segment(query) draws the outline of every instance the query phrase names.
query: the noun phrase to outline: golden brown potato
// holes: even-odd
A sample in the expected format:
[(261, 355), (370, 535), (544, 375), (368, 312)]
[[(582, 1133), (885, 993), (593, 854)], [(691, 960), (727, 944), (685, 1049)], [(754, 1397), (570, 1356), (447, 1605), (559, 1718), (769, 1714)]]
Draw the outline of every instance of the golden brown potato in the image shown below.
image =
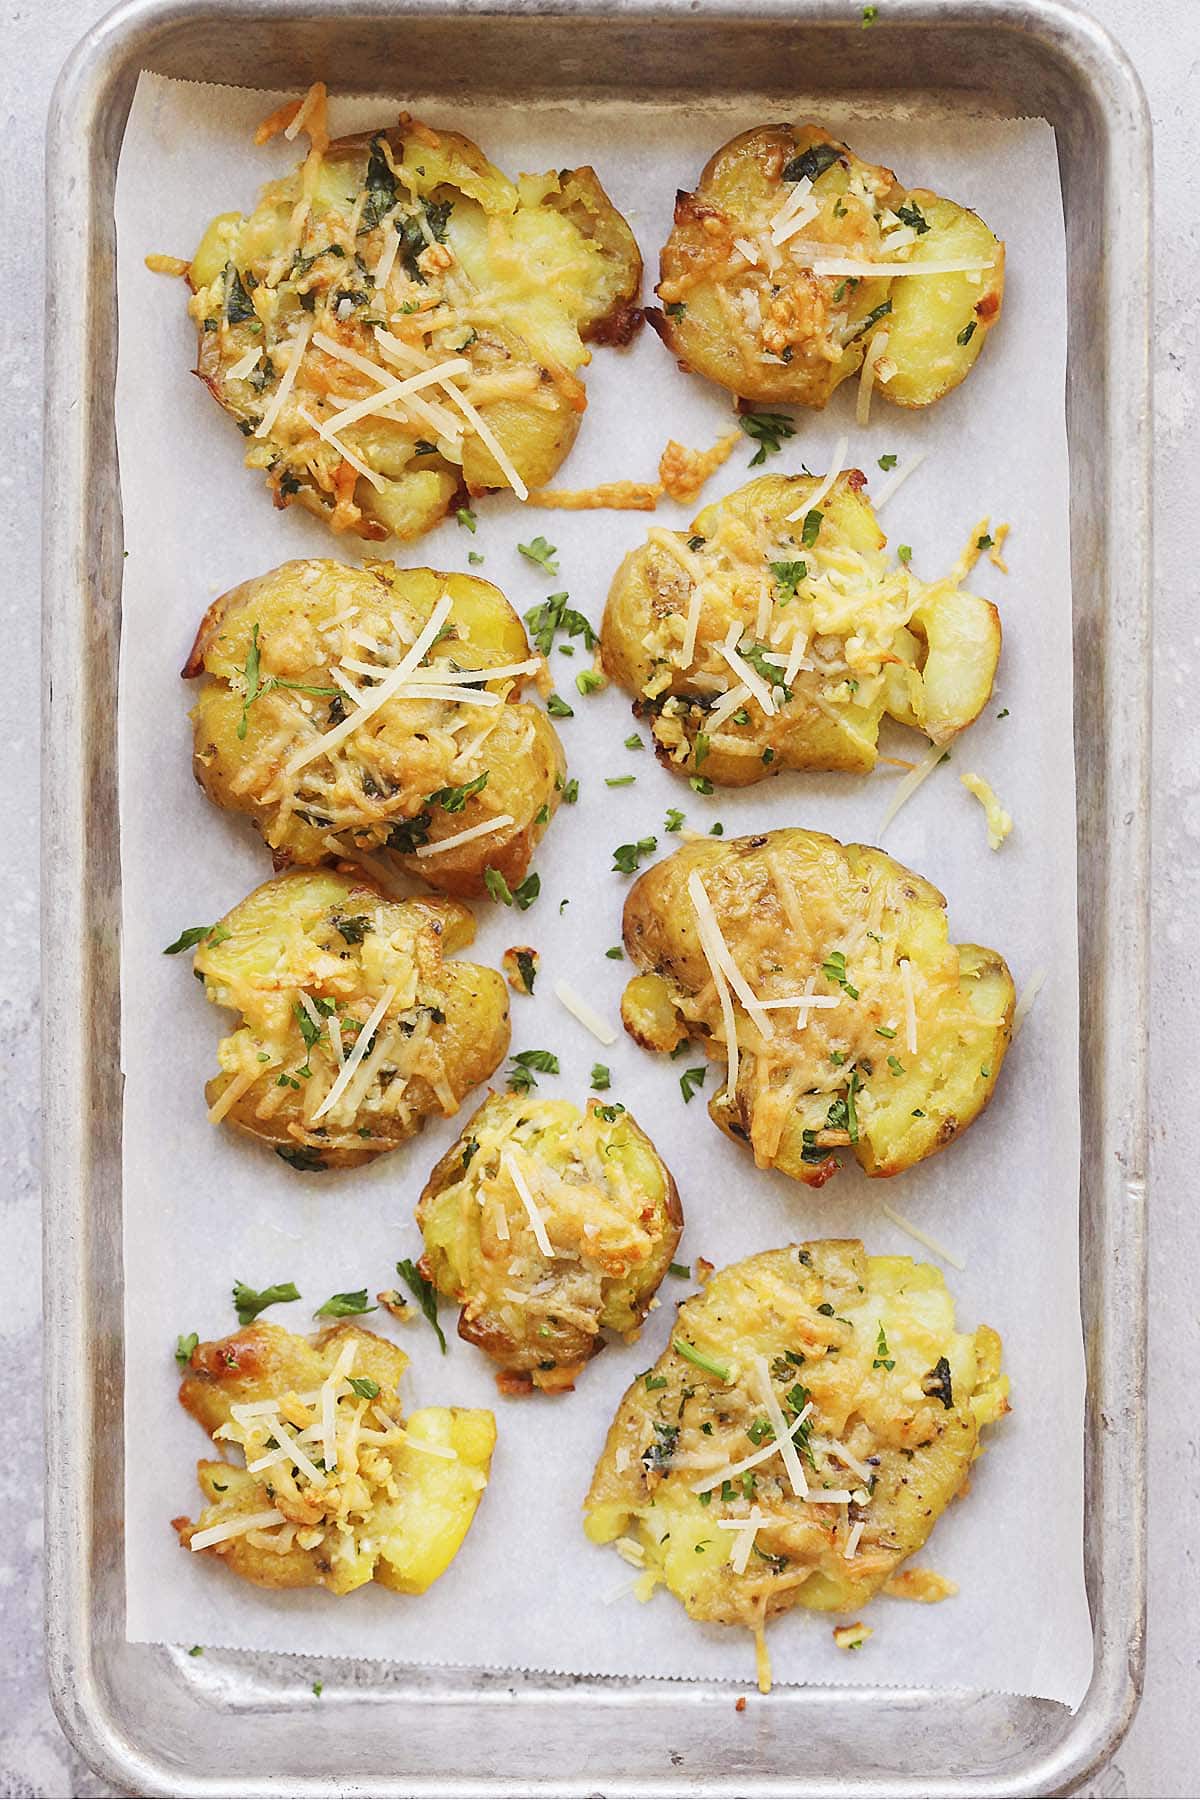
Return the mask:
[(976, 718), (991, 694), (1001, 643), (1000, 615), (992, 604), (960, 589), (958, 574), (927, 584), (902, 560), (890, 565), (861, 471), (843, 471), (817, 507), (809, 505), (826, 483), (815, 476), (763, 476), (701, 510), (687, 533), (652, 528), (647, 543), (626, 555), (610, 588), (601, 635), (603, 668), (634, 697), (634, 715), (649, 720), (656, 751), (667, 768), (729, 786), (747, 785), (786, 768), (864, 772), (875, 766), (880, 719), (886, 714), (944, 744)]
[[(292, 561), (221, 596), (206, 614), (183, 674), (208, 676), (193, 711), (195, 774), (214, 803), (251, 816), (280, 866), (381, 850), (393, 853), (405, 868), (445, 892), (471, 896), (486, 893), (485, 870), (495, 870), (512, 889), (518, 886), (563, 790), (566, 758), (546, 713), (520, 698), (527, 681), (549, 682), (516, 614), (497, 587), (474, 577), (372, 562), (360, 570), (330, 561)], [(421, 633), (434, 639), (394, 695), (372, 709), (372, 692), (412, 657)]]
[[(220, 1559), (238, 1577), (269, 1588), (322, 1587), (342, 1595), (372, 1580), (398, 1592), (421, 1594), (446, 1570), (462, 1545), (487, 1483), (496, 1425), (491, 1411), (441, 1407), (422, 1408), (403, 1423), (398, 1385), (409, 1358), (398, 1347), (353, 1323), (339, 1324), (312, 1342), (270, 1323), (257, 1323), (221, 1340), (195, 1347), (180, 1388), (180, 1402), (222, 1448), (228, 1443), (241, 1452), (245, 1464), (206, 1460), (198, 1463), (198, 1481), (208, 1503), (195, 1524), (183, 1517), (172, 1521), (182, 1545)], [(324, 1396), (332, 1401), (332, 1430), (325, 1431)]]
[[(646, 317), (682, 364), (753, 403), (824, 407), (837, 385), (857, 371), (876, 335), (874, 384), (885, 397), (907, 408), (930, 405), (966, 377), (1001, 310), (1005, 248), (974, 213), (923, 189), (905, 190), (889, 169), (865, 163), (820, 127), (766, 126), (743, 132), (717, 151), (703, 171), (696, 192), (678, 194), (672, 231), (662, 252), (658, 295), (665, 305)], [(934, 267), (928, 276), (908, 272), (926, 262)]]
[(569, 1102), (519, 1094), (490, 1095), (434, 1170), (416, 1209), (425, 1244), (421, 1267), (427, 1279), (461, 1305), (459, 1335), (483, 1349), (504, 1371), (496, 1378), (503, 1392), (570, 1389), (588, 1359), (602, 1349), (608, 1332), (632, 1341), (670, 1264), (683, 1226), (675, 1182), (649, 1139), (622, 1105), (590, 1099), (584, 1113)]
[(190, 266), (191, 311), (199, 330), (198, 373), (249, 440), (246, 466), (263, 469), (278, 506), (297, 501), (332, 526), (370, 539), (418, 537), (469, 496), (508, 486), (520, 495), (551, 480), (574, 440), (587, 399), (579, 372), (590, 360), (587, 342), (627, 343), (640, 323), (641, 260), (632, 233), (589, 167), (509, 180), (461, 133), (431, 130), (403, 115), (397, 127), (325, 143), (319, 111), (308, 120), (314, 149), (297, 171), (267, 186), (252, 214), (224, 213), (211, 222)]
[(823, 1240), (761, 1253), (715, 1274), (680, 1310), (671, 1343), (652, 1371), (634, 1380), (619, 1406), (586, 1501), (585, 1529), (595, 1543), (613, 1543), (640, 1570), (639, 1597), (663, 1582), (693, 1618), (750, 1628), (759, 1640), (761, 1686), (770, 1686), (763, 1635), (768, 1620), (795, 1607), (852, 1613), (878, 1592), (899, 1565), (923, 1545), (949, 1502), (965, 1489), (982, 1429), (1009, 1411), (999, 1336), (986, 1325), (969, 1334), (956, 1331), (953, 1303), (939, 1271), (905, 1257), (868, 1257), (859, 1241)]
[(467, 1091), (489, 1077), (506, 1055), (509, 1039), (507, 991), (498, 971), (450, 957), (474, 939), (474, 918), (463, 904), (442, 898), (387, 899), (371, 884), (338, 871), (322, 870), (287, 873), (260, 886), (203, 936), (193, 962), (210, 1001), (240, 1014), (238, 1026), (217, 1047), (221, 1072), (205, 1086), (210, 1115), (270, 1145), (296, 1169), (351, 1168), (395, 1148), (420, 1130), (429, 1115), (453, 1115)]
[(624, 947), (642, 973), (630, 983), (621, 1007), (626, 1028), (643, 1046), (667, 1052), (694, 1034), (711, 1059), (728, 1063), (726, 1080), (709, 1102), (709, 1115), (726, 1134), (750, 1146), (757, 1162), (818, 1188), (838, 1170), (837, 1150), (849, 1149), (869, 1176), (893, 1176), (946, 1146), (988, 1103), (1010, 1040), (1014, 993), (1009, 969), (998, 952), (949, 942), (944, 898), (935, 887), (878, 850), (796, 828), (727, 841), (694, 840), (640, 876), (626, 897)]

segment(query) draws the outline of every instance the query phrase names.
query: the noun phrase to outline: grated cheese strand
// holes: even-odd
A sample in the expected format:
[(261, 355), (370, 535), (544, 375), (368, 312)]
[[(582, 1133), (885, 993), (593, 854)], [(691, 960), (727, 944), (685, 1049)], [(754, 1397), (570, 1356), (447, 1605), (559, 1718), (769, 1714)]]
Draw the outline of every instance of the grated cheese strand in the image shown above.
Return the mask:
[(901, 780), (879, 826), (880, 836), (884, 833), (897, 814), (938, 765), (946, 753), (942, 745), (931, 744), (927, 752), (908, 775)]
[(618, 1033), (564, 980), (560, 979), (555, 982), (554, 991), (556, 998), (603, 1046), (610, 1046), (617, 1041)]
[(302, 321), (293, 341), (289, 360), (272, 398), (255, 430), (255, 436), (260, 439), (266, 437), (275, 423), (296, 379), (300, 364), (307, 349), (313, 332), (313, 321), (307, 317)]
[(856, 424), (861, 428), (866, 428), (869, 423), (871, 395), (876, 375), (877, 366), (887, 347), (890, 334), (885, 330), (878, 330), (873, 333), (863, 360), (858, 391), (856, 398)]
[(451, 597), (445, 592), (433, 609), (428, 620), (410, 649), (380, 685), (366, 694), (358, 710), (332, 729), (297, 751), (285, 766), (285, 774), (292, 775), (320, 755), (328, 754), (398, 692), (418, 666), (435, 639), (451, 608)]
[(1015, 1040), (1041, 990), (1048, 977), (1048, 971), (1040, 967), (1033, 973), (1017, 1001), (1014, 1011), (1011, 1029), (1010, 1041)]
[(772, 694), (766, 683), (750, 665), (743, 660), (734, 647), (731, 640), (741, 635), (741, 625), (735, 622), (726, 641), (716, 646), (718, 653), (727, 663), (742, 684), (746, 686), (765, 714), (769, 717), (776, 715), (776, 708)]
[(441, 854), (481, 837), (502, 830), (515, 822), (511, 815), (504, 813), (485, 820), (445, 838), (418, 847), (415, 853), (418, 858), (422, 859)]
[(873, 506), (876, 512), (892, 497), (899, 488), (921, 465), (926, 459), (928, 452), (920, 451), (909, 459), (906, 465), (895, 471), (873, 500)]
[(277, 1508), (271, 1508), (260, 1512), (244, 1514), (208, 1528), (191, 1536), (189, 1548), (193, 1551), (198, 1551), (222, 1541), (244, 1535), (248, 1532), (283, 1523), (286, 1516)]
[(525, 1179), (512, 1154), (506, 1152), (502, 1158), (502, 1165), (524, 1206), (539, 1249), (547, 1259), (553, 1259), (553, 1248), (546, 1231), (544, 1221)]
[(957, 1270), (962, 1271), (966, 1268), (965, 1261), (958, 1258), (930, 1235), (921, 1231), (887, 1202), (881, 1201), (881, 1210), (886, 1218), (898, 1229)]
[(846, 258), (814, 257), (810, 266), (814, 275), (821, 277), (865, 277), (932, 276), (982, 273), (994, 267), (994, 259), (948, 260), (931, 260), (921, 263), (862, 261)]
[(765, 1356), (759, 1352), (753, 1359), (753, 1367), (761, 1399), (774, 1432), (793, 1492), (799, 1498), (807, 1498), (809, 1493), (808, 1484), (800, 1459), (777, 1398)]
[(396, 992), (396, 984), (390, 984), (381, 995), (365, 1024), (359, 1032), (355, 1043), (327, 1095), (313, 1116), (314, 1123), (320, 1120), (338, 1102), (367, 1052), (367, 1048)]
[[(691, 1491), (695, 1493), (710, 1491), (767, 1460), (779, 1452), (780, 1444), (774, 1440), (752, 1454), (736, 1463), (727, 1465), (691, 1485)], [(801, 1428), (813, 1411), (812, 1403), (808, 1402), (790, 1428), (791, 1435)]]
[(702, 948), (711, 968), (715, 959), (732, 988), (764, 1037), (771, 1040), (774, 1036), (773, 1028), (761, 1003), (742, 974), (725, 941), (709, 897), (697, 872), (693, 871), (688, 878), (688, 892), (696, 913)]
[(806, 513), (820, 508), (843, 471), (849, 444), (848, 435), (843, 434), (835, 444), (828, 472), (815, 492), (797, 509), (787, 516), (788, 523), (801, 519)]

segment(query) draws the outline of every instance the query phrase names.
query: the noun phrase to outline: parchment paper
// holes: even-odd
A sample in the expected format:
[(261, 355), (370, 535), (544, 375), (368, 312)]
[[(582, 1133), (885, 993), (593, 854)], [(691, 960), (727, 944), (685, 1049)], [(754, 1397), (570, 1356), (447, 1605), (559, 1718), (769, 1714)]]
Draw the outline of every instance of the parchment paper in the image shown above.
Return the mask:
[[(645, 1056), (624, 1036), (606, 1053), (553, 999), (563, 974), (614, 1022), (628, 965), (608, 960), (629, 879), (609, 871), (615, 844), (661, 830), (668, 805), (731, 835), (795, 822), (874, 842), (897, 775), (781, 779), (703, 800), (622, 742), (634, 726), (624, 694), (576, 695), (581, 657), (552, 659), (576, 716), (559, 725), (581, 796), (559, 814), (538, 854), (542, 896), (527, 915), (480, 905), (479, 959), (531, 940), (543, 955), (537, 999), (513, 998), (514, 1048), (551, 1047), (563, 1068), (541, 1086), (583, 1102), (594, 1060), (613, 1068), (611, 1096), (631, 1106), (676, 1172), (688, 1220), (679, 1258), (727, 1261), (809, 1235), (862, 1235), (871, 1251), (924, 1254), (880, 1214), (885, 1198), (967, 1261), (948, 1273), (963, 1326), (989, 1321), (1003, 1336), (1015, 1407), (919, 1561), (958, 1581), (959, 1597), (931, 1608), (881, 1598), (867, 1612), (876, 1634), (855, 1657), (835, 1650), (828, 1616), (794, 1612), (769, 1633), (778, 1682), (978, 1685), (1079, 1703), (1092, 1668), (1081, 1546), (1083, 1358), (1077, 1295), (1077, 1013), (1063, 225), (1053, 133), (1043, 122), (872, 116), (822, 104), (817, 115), (862, 153), (976, 207), (1009, 245), (1005, 315), (969, 381), (930, 413), (907, 415), (877, 400), (868, 431), (853, 429), (853, 382), (823, 415), (797, 414), (798, 433), (769, 468), (822, 471), (841, 431), (878, 491), (880, 454), (929, 457), (884, 510), (883, 525), (928, 579), (949, 567), (981, 513), (1012, 522), (1008, 578), (982, 561), (972, 583), (1001, 606), (1006, 636), (995, 701), (886, 833), (885, 846), (947, 893), (952, 937), (1000, 947), (1021, 987), (1039, 965), (1051, 972), (985, 1115), (949, 1152), (892, 1181), (867, 1183), (853, 1164), (820, 1194), (756, 1169), (679, 1091), (680, 1065)], [(331, 1291), (391, 1285), (395, 1259), (420, 1253), (412, 1212), (425, 1176), (473, 1106), (365, 1170), (308, 1177), (206, 1120), (202, 1089), (229, 1018), (209, 1007), (184, 958), (160, 954), (183, 926), (215, 919), (270, 873), (269, 857), (250, 828), (211, 807), (190, 775), (189, 691), (177, 676), (202, 611), (220, 591), (293, 555), (356, 556), (298, 509), (275, 513), (234, 429), (192, 375), (195, 347), (183, 286), (146, 272), (146, 252), (191, 253), (211, 213), (251, 205), (260, 184), (297, 160), (293, 145), (251, 148), (251, 128), (282, 96), (177, 84), (143, 75), (126, 132), (117, 188), (120, 312), (118, 426), (127, 552), (120, 704), (123, 881), (128, 1632), (131, 1639), (590, 1673), (752, 1680), (749, 1637), (691, 1622), (667, 1594), (636, 1603), (622, 1562), (584, 1539), (579, 1508), (619, 1395), (660, 1352), (687, 1284), (669, 1278), (638, 1345), (609, 1347), (567, 1397), (501, 1400), (483, 1355), (454, 1339), (444, 1361), (427, 1326), (369, 1318), (411, 1353), (407, 1401), (493, 1405), (500, 1429), (492, 1483), (458, 1561), (425, 1597), (261, 1593), (178, 1548), (168, 1519), (199, 1505), (192, 1468), (207, 1442), (176, 1402), (175, 1334), (232, 1330), (231, 1283), (294, 1280), (305, 1299), (267, 1315), (299, 1331)], [(510, 173), (591, 161), (638, 234), (652, 281), (673, 201), (720, 142), (781, 109), (752, 101), (664, 110), (448, 106), (400, 96), (420, 117), (462, 127)], [(395, 557), (465, 571), (470, 548), (521, 612), (560, 587), (598, 624), (611, 573), (652, 521), (639, 514), (534, 512), (502, 497), (479, 501), (477, 537), (451, 523)], [(704, 447), (729, 427), (729, 397), (683, 374), (647, 329), (629, 352), (596, 352), (583, 431), (557, 484), (652, 477), (667, 435)], [(988, 852), (982, 812), (956, 778), (970, 768), (993, 780), (1017, 827), (999, 854)], [(333, 103), (335, 132), (392, 120), (395, 101)], [(514, 546), (540, 532), (558, 547), (561, 574), (549, 581)], [(748, 479), (749, 439), (704, 491), (707, 502)], [(656, 522), (680, 526), (692, 511), (663, 503)], [(637, 785), (609, 791), (602, 777), (629, 772)]]

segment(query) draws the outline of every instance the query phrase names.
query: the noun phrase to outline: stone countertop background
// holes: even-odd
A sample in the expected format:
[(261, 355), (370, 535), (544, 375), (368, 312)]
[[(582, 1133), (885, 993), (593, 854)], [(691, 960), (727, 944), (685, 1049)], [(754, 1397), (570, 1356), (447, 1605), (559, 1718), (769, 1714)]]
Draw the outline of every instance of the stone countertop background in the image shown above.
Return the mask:
[[(1200, 728), (1192, 689), (1200, 664), (1193, 529), (1200, 465), (1196, 418), (1200, 373), (1200, 216), (1189, 198), (1200, 60), (1200, 0), (1091, 0), (1088, 10), (1123, 42), (1147, 88), (1155, 132), (1157, 242), (1154, 370), (1156, 390), (1155, 716), (1151, 1157), (1152, 1186), (1149, 1638), (1145, 1695), (1134, 1725), (1113, 1761), (1082, 1791), (1093, 1796), (1186, 1797), (1197, 1793), (1200, 1490), (1196, 1426), (1190, 1409), (1170, 1402), (1172, 1372), (1189, 1388), (1200, 1363), (1200, 1320), (1193, 1272), (1200, 1260), (1200, 1213), (1187, 1199), (1200, 1153), (1200, 1109), (1195, 1098), (1188, 995), (1200, 964), (1196, 943), (1200, 878)], [(0, 917), (0, 957), (7, 971), (0, 996), (0, 1138), (8, 1146), (0, 1195), (0, 1385), (16, 1410), (0, 1480), (0, 1796), (77, 1800), (110, 1795), (67, 1746), (47, 1700), (42, 1652), (40, 1485), (40, 1248), (38, 1206), (38, 827), (40, 665), (38, 627), (44, 125), (53, 80), (75, 39), (107, 10), (107, 0), (2, 0), (4, 158), (0, 159), (0, 289), (7, 297), (0, 349), (0, 565), (10, 571), (0, 593), (10, 699), (0, 722), (0, 840), (10, 846)]]

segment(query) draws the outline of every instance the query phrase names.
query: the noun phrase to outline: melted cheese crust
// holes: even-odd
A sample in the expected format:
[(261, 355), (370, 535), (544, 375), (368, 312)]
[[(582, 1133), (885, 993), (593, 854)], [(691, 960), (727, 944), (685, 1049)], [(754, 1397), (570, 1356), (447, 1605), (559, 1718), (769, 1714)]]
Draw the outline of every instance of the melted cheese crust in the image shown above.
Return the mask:
[[(595, 1543), (613, 1543), (641, 1574), (639, 1595), (663, 1582), (694, 1618), (747, 1627), (760, 1634), (768, 1619), (796, 1606), (844, 1613), (863, 1605), (926, 1540), (947, 1504), (965, 1487), (971, 1464), (980, 1453), (979, 1431), (1009, 1410), (998, 1335), (985, 1325), (969, 1335), (955, 1330), (953, 1302), (938, 1271), (904, 1257), (868, 1257), (859, 1241), (824, 1240), (762, 1253), (717, 1273), (680, 1310), (671, 1343), (653, 1369), (632, 1382), (619, 1407), (586, 1499), (585, 1527)], [(796, 1448), (803, 1475), (795, 1484), (780, 1452), (781, 1432)]]
[(279, 505), (297, 501), (339, 530), (370, 538), (412, 538), (433, 527), (463, 495), (507, 487), (520, 499), (552, 477), (574, 438), (587, 399), (579, 372), (590, 359), (587, 340), (626, 342), (637, 327), (641, 263), (632, 234), (590, 168), (510, 180), (470, 140), (454, 132), (435, 132), (405, 116), (395, 128), (329, 143), (318, 138), (301, 167), (265, 188), (253, 214), (223, 214), (211, 223), (191, 265), (191, 312), (199, 329), (198, 372), (250, 440), (246, 465), (263, 469)]
[[(513, 887), (521, 881), (561, 796), (567, 764), (557, 734), (545, 713), (521, 697), (528, 683), (549, 686), (544, 659), (531, 650), (524, 629), (499, 589), (472, 577), (372, 562), (360, 570), (325, 560), (290, 562), (222, 596), (207, 613), (185, 672), (208, 677), (193, 710), (195, 773), (215, 803), (250, 815), (279, 862), (315, 863), (382, 851), (442, 891), (473, 896), (485, 892), (484, 869), (496, 868)], [(428, 648), (390, 698), (378, 701), (378, 690), (393, 682), (438, 613), (444, 614)]]
[[(817, 1187), (838, 1170), (838, 1152), (849, 1150), (872, 1176), (896, 1173), (947, 1145), (987, 1104), (1010, 1040), (1014, 993), (1008, 968), (997, 952), (949, 941), (944, 899), (933, 886), (879, 851), (796, 828), (752, 838), (689, 843), (637, 879), (627, 899), (624, 918), (625, 950), (643, 972), (628, 985), (621, 1009), (625, 1026), (641, 1043), (666, 1052), (693, 1034), (711, 1059), (731, 1065), (728, 1004), (733, 1008), (737, 1069), (709, 1101), (710, 1114), (725, 1133), (750, 1145), (759, 1167), (772, 1166)], [(717, 940), (697, 914), (711, 908)]]
[(568, 1389), (588, 1358), (602, 1349), (607, 1332), (634, 1339), (674, 1253), (683, 1224), (674, 1181), (650, 1140), (620, 1103), (591, 1100), (583, 1113), (569, 1101), (493, 1093), (470, 1120), (430, 1177), (416, 1211), (426, 1245), (422, 1266), (427, 1278), (461, 1305), (460, 1335), (484, 1349), (505, 1373), (497, 1378), (505, 1391)]
[(633, 695), (635, 715), (649, 720), (659, 758), (672, 770), (740, 787), (786, 768), (868, 770), (874, 766), (880, 722), (886, 714), (944, 744), (971, 722), (988, 702), (999, 657), (1002, 632), (995, 606), (961, 589), (965, 566), (937, 582), (923, 582), (904, 561), (890, 561), (859, 470), (833, 471), (826, 478), (763, 476), (701, 511), (687, 534), (654, 528), (646, 545), (628, 554), (612, 583), (602, 630), (603, 667)]
[(398, 1385), (409, 1358), (394, 1345), (354, 1324), (337, 1325), (313, 1343), (270, 1323), (258, 1322), (228, 1338), (196, 1346), (181, 1385), (180, 1401), (221, 1447), (239, 1453), (243, 1461), (201, 1461), (197, 1474), (208, 1505), (195, 1523), (183, 1517), (172, 1521), (182, 1545), (218, 1558), (239, 1577), (267, 1587), (322, 1587), (341, 1595), (372, 1580), (399, 1591), (421, 1593), (446, 1569), (461, 1546), (487, 1482), (496, 1426), (490, 1411), (427, 1407), (403, 1422)]
[(506, 986), (498, 971), (449, 957), (474, 936), (474, 922), (466, 907), (446, 899), (387, 900), (376, 887), (338, 871), (282, 875), (260, 887), (224, 917), (194, 955), (209, 1000), (240, 1014), (240, 1024), (217, 1046), (221, 1071), (205, 1088), (211, 1116), (266, 1142), (299, 1170), (354, 1166), (394, 1148), (419, 1131), (429, 1115), (451, 1116), (468, 1090), (491, 1075), (507, 1051), (509, 1034)]

